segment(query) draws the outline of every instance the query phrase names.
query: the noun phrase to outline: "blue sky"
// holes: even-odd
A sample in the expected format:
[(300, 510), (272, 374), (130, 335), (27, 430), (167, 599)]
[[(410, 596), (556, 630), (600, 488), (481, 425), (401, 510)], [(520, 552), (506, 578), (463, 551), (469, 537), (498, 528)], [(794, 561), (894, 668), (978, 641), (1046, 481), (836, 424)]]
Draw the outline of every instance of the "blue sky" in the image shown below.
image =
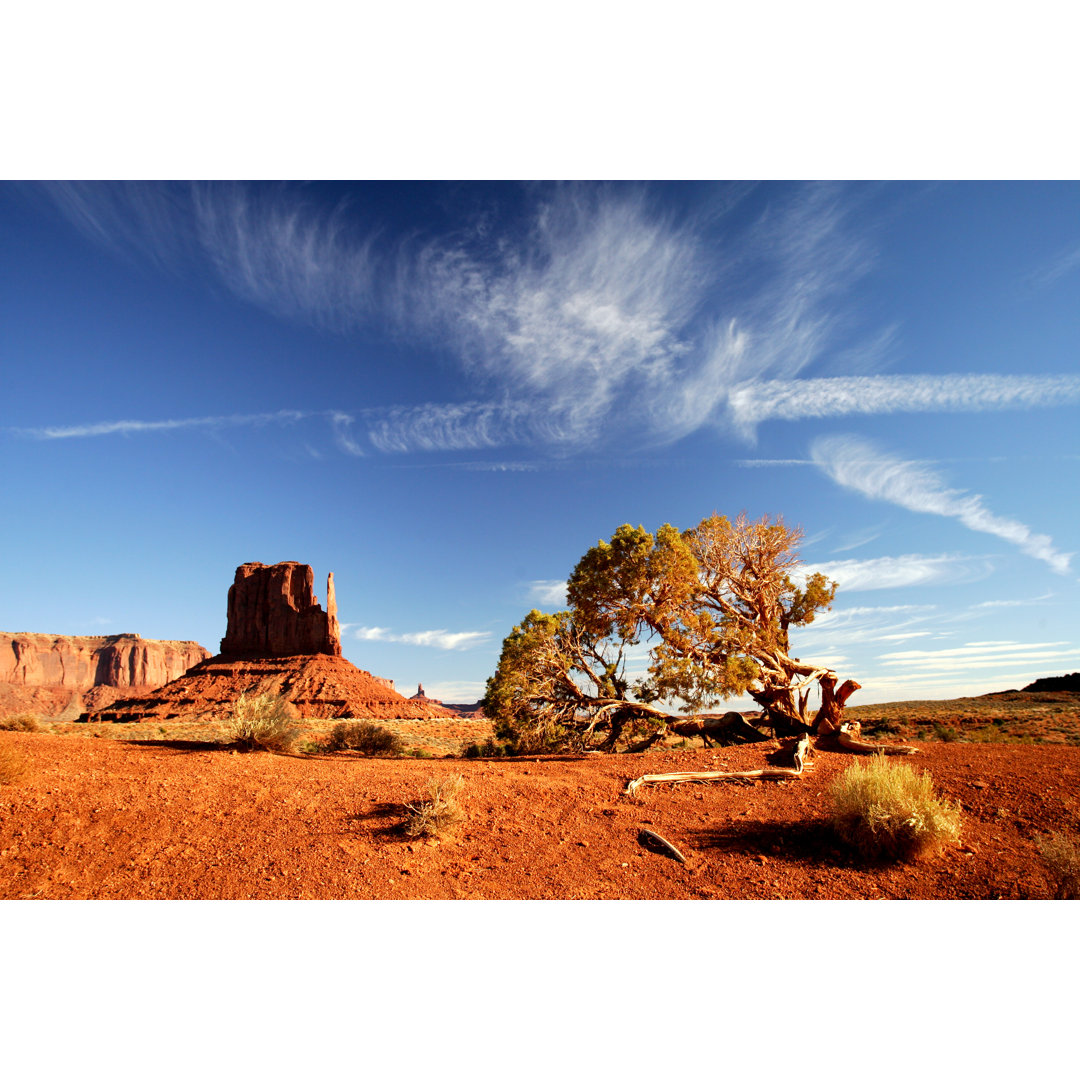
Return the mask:
[(1080, 374), (1080, 185), (1069, 183), (386, 183), (0, 184), (0, 433), (5, 581), (0, 630), (78, 634), (137, 632), (146, 637), (196, 639), (214, 652), (225, 628), (225, 595), (238, 563), (294, 559), (314, 565), (321, 601), (326, 571), (334, 571), (347, 658), (413, 692), (416, 683), (443, 700), (475, 701), (494, 668), (503, 636), (532, 606), (555, 610), (564, 579), (587, 548), (625, 523), (690, 527), (710, 513), (779, 514), (805, 531), (804, 558), (841, 582), (834, 610), (794, 638), (794, 650), (864, 684), (853, 703), (985, 692), (1080, 668), (1076, 629)]

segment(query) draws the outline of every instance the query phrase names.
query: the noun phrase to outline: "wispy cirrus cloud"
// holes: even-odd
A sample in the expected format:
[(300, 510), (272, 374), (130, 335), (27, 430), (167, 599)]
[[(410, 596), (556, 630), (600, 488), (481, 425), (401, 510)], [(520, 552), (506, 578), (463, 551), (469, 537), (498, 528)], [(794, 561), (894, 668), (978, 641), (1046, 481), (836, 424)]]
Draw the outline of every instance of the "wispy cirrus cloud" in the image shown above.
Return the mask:
[[(46, 189), (75, 226), (105, 245), (180, 271), (199, 259), (232, 293), (277, 315), (341, 332), (371, 327), (412, 343), (431, 344), (453, 357), (474, 393), (472, 402), (425, 402), (384, 411), (362, 432), (338, 424), (339, 446), (349, 454), (369, 443), (384, 453), (528, 444), (570, 449), (602, 443), (623, 424), (633, 424), (637, 442), (666, 443), (717, 419), (733, 379), (791, 376), (819, 357), (840, 322), (831, 304), (868, 263), (865, 252), (848, 228), (840, 187), (812, 185), (777, 194), (757, 224), (721, 244), (706, 242), (701, 220), (677, 220), (653, 204), (644, 185), (565, 185), (529, 188), (524, 224), (496, 236), (466, 221), (456, 235), (386, 236), (365, 221), (362, 205), (319, 206), (294, 187), (229, 184), (155, 185), (67, 184)], [(740, 284), (752, 275), (761, 285), (748, 291)]]
[(352, 636), (361, 641), (376, 641), (429, 647), (447, 651), (460, 651), (483, 644), (490, 640), (492, 634), (487, 631), (452, 632), (441, 629), (406, 633), (396, 633), (388, 628), (377, 627), (359, 627), (352, 631)]
[(292, 424), (318, 414), (293, 410), (280, 410), (272, 413), (248, 414), (239, 414), (166, 420), (120, 420), (78, 425), (11, 429), (18, 434), (43, 440), (78, 438), (88, 438), (113, 435), (128, 435), (198, 428), (208, 429), (249, 426), (264, 426), (272, 424)]
[(958, 647), (934, 650), (901, 650), (880, 654), (877, 659), (886, 667), (903, 667), (906, 672), (962, 673), (972, 669), (1001, 668), (1005, 665), (1044, 664), (1048, 661), (1071, 663), (1080, 658), (1080, 649), (1069, 641), (1027, 643), (1014, 641), (987, 641), (983, 642), (970, 642)]
[(976, 412), (1016, 408), (1044, 407), (1080, 403), (1080, 375), (876, 375), (805, 379), (748, 381), (732, 388), (728, 404), (733, 430), (751, 442), (756, 438), (756, 426), (769, 419), (795, 420), (852, 415), (878, 415), (902, 412)]
[(350, 455), (471, 450), (520, 445), (567, 453), (611, 444), (633, 429), (635, 446), (666, 445), (708, 426), (753, 442), (760, 422), (777, 419), (1039, 407), (1080, 402), (1080, 376), (900, 376), (857, 374), (809, 378), (806, 371), (823, 365), (858, 372), (879, 368), (890, 348), (892, 327), (858, 330), (846, 295), (873, 264), (874, 252), (851, 212), (858, 199), (841, 185), (815, 184), (771, 189), (755, 222), (722, 230), (726, 202), (745, 200), (746, 192), (719, 191), (713, 211), (677, 219), (652, 202), (646, 186), (569, 184), (528, 187), (522, 217), (500, 229), (481, 219), (462, 221), (456, 233), (396, 235), (377, 224), (360, 196), (328, 206), (294, 184), (50, 184), (44, 189), (77, 229), (110, 249), (178, 273), (211, 274), (234, 295), (277, 316), (347, 335), (359, 331), (438, 350), (462, 374), (462, 401), (415, 401), (376, 411), (354, 410), (342, 401), (333, 434), (339, 450)]
[(820, 571), (831, 580), (836, 580), (843, 591), (865, 591), (877, 589), (960, 583), (979, 579), (988, 575), (992, 569), (990, 561), (982, 558), (950, 554), (929, 555), (907, 554), (898, 556), (886, 556), (865, 560), (844, 560), (807, 564), (800, 570), (804, 575)]
[(1025, 275), (1024, 281), (1030, 288), (1041, 288), (1051, 285), (1064, 276), (1080, 267), (1080, 245), (1074, 244), (1060, 252), (1050, 260)]
[(1068, 573), (1071, 555), (1057, 551), (1050, 536), (1033, 532), (1029, 527), (1017, 521), (996, 515), (985, 507), (981, 496), (947, 488), (939, 475), (921, 463), (899, 459), (888, 455), (866, 440), (848, 436), (829, 436), (815, 440), (811, 448), (811, 457), (834, 482), (871, 498), (886, 501), (916, 512), (956, 518), (969, 529), (997, 536), (1018, 547), (1027, 554), (1046, 563), (1057, 573)]

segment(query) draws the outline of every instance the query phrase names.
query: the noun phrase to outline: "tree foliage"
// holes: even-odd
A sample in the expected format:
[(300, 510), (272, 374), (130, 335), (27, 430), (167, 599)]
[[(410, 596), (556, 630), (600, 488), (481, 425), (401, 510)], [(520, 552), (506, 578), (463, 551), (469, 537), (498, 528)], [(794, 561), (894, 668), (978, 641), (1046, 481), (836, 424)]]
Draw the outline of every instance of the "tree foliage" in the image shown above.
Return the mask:
[[(626, 727), (657, 726), (663, 714), (655, 702), (681, 702), (696, 710), (747, 692), (761, 707), (777, 732), (835, 729), (845, 700), (859, 685), (849, 681), (837, 691), (835, 672), (791, 656), (789, 630), (812, 623), (817, 612), (830, 607), (837, 587), (820, 573), (800, 576), (797, 549), (803, 533), (767, 516), (752, 522), (743, 514), (734, 521), (715, 514), (685, 532), (666, 524), (654, 533), (627, 524), (589, 550), (578, 563), (568, 582), (569, 610), (550, 616), (534, 611), (507, 637), (496, 673), (489, 681), (485, 709), (507, 731), (549, 744), (582, 741), (603, 727), (612, 746)], [(626, 650), (647, 642), (650, 660), (647, 676), (630, 685), (625, 676)], [(821, 706), (812, 718), (807, 710), (811, 689), (816, 683), (821, 689)]]
[(488, 682), (483, 711), (496, 722), (496, 735), (514, 743), (524, 753), (568, 747), (584, 749), (601, 736), (607, 749), (614, 744), (629, 724), (632, 731), (663, 723), (663, 712), (643, 702), (633, 707), (634, 693), (625, 673), (626, 640), (592, 636), (567, 610), (549, 615), (533, 609), (504, 641), (497, 671)]

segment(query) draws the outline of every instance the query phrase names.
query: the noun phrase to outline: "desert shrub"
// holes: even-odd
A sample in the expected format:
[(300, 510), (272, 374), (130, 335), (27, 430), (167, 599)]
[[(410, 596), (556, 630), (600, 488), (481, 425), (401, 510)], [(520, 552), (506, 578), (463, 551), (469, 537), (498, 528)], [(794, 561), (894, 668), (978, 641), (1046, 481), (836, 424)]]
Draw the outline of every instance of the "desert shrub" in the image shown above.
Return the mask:
[(509, 753), (508, 747), (496, 742), (492, 737), (482, 743), (476, 742), (465, 748), (463, 756), (470, 759), (483, 758), (489, 758), (505, 756)]
[(864, 856), (897, 859), (913, 858), (931, 851), (943, 842), (954, 842), (959, 838), (960, 818), (959, 806), (936, 797), (929, 773), (918, 773), (909, 765), (889, 762), (883, 755), (875, 755), (866, 761), (853, 764), (829, 787), (834, 804), (832, 824), (837, 833)]
[(37, 717), (31, 714), (19, 714), (0, 719), (0, 730), (27, 732), (38, 732), (42, 730), (41, 725)]
[(23, 776), (26, 770), (26, 764), (25, 757), (14, 746), (0, 745), (0, 784), (6, 784), (13, 783)]
[(441, 779), (431, 778), (427, 786), (427, 798), (407, 806), (409, 815), (405, 825), (406, 835), (413, 837), (441, 837), (453, 831), (464, 819), (464, 813), (456, 800), (464, 786), (464, 778), (458, 774)]
[(396, 734), (372, 722), (355, 720), (338, 722), (331, 731), (326, 743), (326, 750), (337, 751), (348, 749), (372, 756), (378, 755), (399, 756), (403, 750), (402, 741)]
[(1037, 841), (1037, 847), (1042, 860), (1052, 879), (1055, 890), (1055, 899), (1064, 900), (1080, 900), (1080, 850), (1074, 840), (1062, 834), (1055, 834)]
[(233, 715), (225, 724), (226, 733), (234, 744), (245, 751), (261, 749), (284, 753), (292, 748), (298, 733), (293, 725), (294, 713), (293, 708), (284, 698), (270, 694), (251, 696), (241, 694), (235, 702)]
[(935, 737), (943, 742), (952, 742), (963, 741), (962, 734), (960, 730), (954, 727), (935, 721), (933, 724), (933, 729)]

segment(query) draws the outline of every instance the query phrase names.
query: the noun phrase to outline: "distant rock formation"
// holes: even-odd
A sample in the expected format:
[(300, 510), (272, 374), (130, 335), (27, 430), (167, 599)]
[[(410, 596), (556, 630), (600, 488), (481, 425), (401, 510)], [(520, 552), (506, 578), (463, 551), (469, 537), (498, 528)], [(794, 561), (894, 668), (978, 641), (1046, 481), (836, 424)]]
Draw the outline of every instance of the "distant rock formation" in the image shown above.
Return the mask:
[(482, 709), (482, 700), (469, 704), (463, 704), (447, 703), (427, 696), (421, 683), (419, 683), (417, 693), (408, 700), (415, 702), (422, 702), (439, 706), (444, 710), (462, 719), (486, 719)]
[(1062, 691), (1080, 692), (1080, 671), (1065, 675), (1041, 678), (1022, 688), (1024, 692), (1039, 692)]
[(206, 659), (155, 692), (104, 705), (86, 713), (82, 720), (115, 722), (216, 721), (230, 717), (239, 694), (272, 694), (291, 702), (300, 718), (425, 719), (455, 717), (456, 713), (428, 700), (409, 700), (394, 690), (393, 683), (361, 670), (342, 657), (332, 573), (328, 576), (327, 609), (324, 613), (313, 595), (313, 568), (293, 561), (268, 566), (253, 562), (238, 567), (228, 594), (227, 627), (219, 655)]
[(226, 636), (220, 642), (220, 655), (243, 657), (277, 657), (320, 654), (341, 657), (341, 644), (332, 572), (327, 577), (327, 612), (322, 610), (313, 591), (314, 574), (311, 567), (297, 562), (283, 562), (271, 565), (254, 562), (238, 567), (228, 595)]
[(211, 654), (194, 641), (165, 641), (142, 639), (137, 633), (105, 636), (76, 636), (35, 633), (0, 633), (0, 716), (25, 711), (56, 717), (75, 706), (81, 708), (84, 696), (103, 702), (163, 686)]
[(267, 694), (284, 697), (303, 719), (357, 718), (362, 719), (409, 719), (420, 720), (455, 717), (459, 714), (433, 703), (406, 699), (369, 672), (357, 668), (345, 658), (315, 654), (298, 656), (242, 659), (219, 655), (196, 666), (179, 679), (151, 693), (121, 701), (86, 715), (89, 721), (166, 723), (177, 720), (207, 722), (229, 718), (238, 695)]
[(482, 708), (482, 700), (474, 703), (467, 704), (463, 703), (440, 703), (441, 707), (451, 712), (461, 719), (477, 719), (482, 720), (487, 719)]

